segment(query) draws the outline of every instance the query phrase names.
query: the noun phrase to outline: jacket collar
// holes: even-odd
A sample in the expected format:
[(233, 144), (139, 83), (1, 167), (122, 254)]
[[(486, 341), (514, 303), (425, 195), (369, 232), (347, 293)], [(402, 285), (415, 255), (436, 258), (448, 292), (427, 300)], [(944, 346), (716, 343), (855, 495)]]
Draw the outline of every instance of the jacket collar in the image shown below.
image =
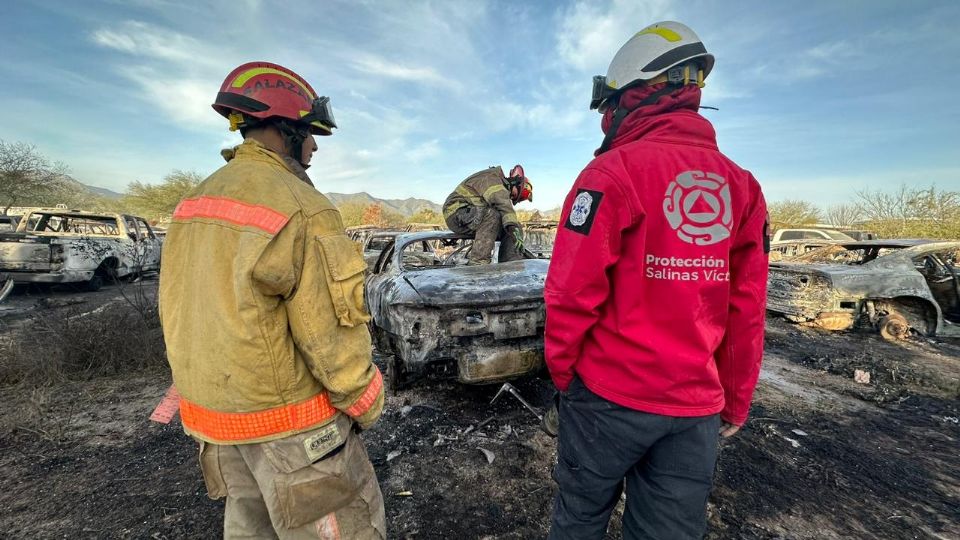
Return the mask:
[[(683, 144), (692, 144), (717, 149), (715, 130), (708, 120), (698, 114), (701, 93), (698, 87), (690, 85), (659, 99), (656, 103), (638, 108), (625, 117), (609, 149), (640, 140), (653, 140)], [(641, 87), (629, 90), (620, 98), (620, 105), (627, 107), (635, 106), (647, 97), (660, 89), (660, 84), (649, 87)], [(615, 109), (609, 109), (603, 116), (601, 127), (604, 132), (610, 127)]]
[(282, 157), (271, 150), (267, 149), (262, 143), (252, 139), (247, 139), (241, 144), (231, 149), (225, 149), (221, 151), (221, 154), (227, 162), (236, 157), (243, 159), (254, 159), (278, 164), (296, 176), (301, 180), (311, 186), (315, 186), (302, 166), (302, 165), (291, 157)]

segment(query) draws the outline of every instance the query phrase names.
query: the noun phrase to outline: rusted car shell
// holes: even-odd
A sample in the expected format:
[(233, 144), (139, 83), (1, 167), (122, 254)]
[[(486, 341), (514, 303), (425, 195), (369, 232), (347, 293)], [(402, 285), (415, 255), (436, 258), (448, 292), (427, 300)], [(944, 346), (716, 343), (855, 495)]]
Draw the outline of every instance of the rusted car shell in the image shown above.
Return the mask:
[[(419, 242), (467, 238), (450, 232), (427, 232), (398, 235), (394, 245), (386, 250), (366, 283), (367, 306), (371, 313), (373, 332), (379, 348), (394, 354), (396, 367), (406, 379), (412, 379), (443, 370), (461, 382), (474, 384), (498, 382), (538, 370), (543, 366), (543, 331), (545, 320), (543, 287), (549, 261), (532, 259), (489, 265), (404, 269), (401, 254), (406, 246)], [(387, 257), (392, 257), (387, 270), (381, 271)]]
[[(928, 254), (960, 249), (960, 242), (934, 242), (918, 240), (900, 241), (871, 241), (839, 244), (822, 248), (797, 257), (791, 262), (771, 263), (768, 281), (767, 309), (798, 322), (811, 322), (830, 330), (843, 330), (853, 327), (858, 321), (858, 317), (870, 317), (874, 323), (879, 316), (870, 309), (891, 310), (895, 303), (917, 331), (928, 335), (943, 332), (946, 325), (941, 307), (934, 297), (924, 276), (917, 269), (913, 261)], [(872, 249), (889, 252), (861, 265), (819, 263), (814, 261), (829, 258), (831, 250), (839, 256), (841, 250)]]

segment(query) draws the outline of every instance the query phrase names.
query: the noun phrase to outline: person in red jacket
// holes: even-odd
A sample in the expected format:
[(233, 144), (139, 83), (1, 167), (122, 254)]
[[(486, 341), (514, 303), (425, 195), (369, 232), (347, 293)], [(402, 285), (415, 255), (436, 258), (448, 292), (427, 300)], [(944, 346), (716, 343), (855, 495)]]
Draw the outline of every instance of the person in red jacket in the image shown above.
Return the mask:
[(719, 436), (731, 437), (746, 420), (762, 358), (768, 250), (766, 206), (757, 180), (718, 151), (714, 129), (698, 112), (703, 82), (715, 62), (693, 30), (676, 22), (660, 22), (638, 32), (617, 52), (605, 77), (595, 77), (592, 107), (600, 109), (605, 137), (594, 158), (580, 174), (565, 201), (545, 287), (547, 318), (545, 336), (546, 362), (560, 395), (558, 457), (554, 478), (559, 486), (550, 538), (602, 538), (625, 483), (626, 500), (623, 524), (624, 538), (699, 538), (704, 534), (706, 502), (712, 482)]

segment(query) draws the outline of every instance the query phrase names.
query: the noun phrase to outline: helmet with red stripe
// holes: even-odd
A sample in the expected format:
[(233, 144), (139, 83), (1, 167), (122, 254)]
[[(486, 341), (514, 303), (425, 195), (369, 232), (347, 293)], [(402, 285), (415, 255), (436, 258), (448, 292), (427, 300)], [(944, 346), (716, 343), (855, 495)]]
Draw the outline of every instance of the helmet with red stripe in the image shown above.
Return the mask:
[(237, 67), (226, 77), (212, 106), (218, 113), (230, 120), (232, 130), (249, 127), (263, 120), (276, 119), (307, 130), (315, 135), (330, 135), (336, 126), (328, 96), (318, 96), (311, 86), (301, 77), (287, 68), (268, 62), (250, 62)]

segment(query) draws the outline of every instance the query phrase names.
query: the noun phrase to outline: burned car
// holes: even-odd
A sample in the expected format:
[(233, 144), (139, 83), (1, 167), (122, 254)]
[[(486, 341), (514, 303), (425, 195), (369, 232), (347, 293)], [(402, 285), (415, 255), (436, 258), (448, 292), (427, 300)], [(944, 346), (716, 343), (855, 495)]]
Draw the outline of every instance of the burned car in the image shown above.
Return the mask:
[(793, 321), (811, 324), (830, 330), (845, 330), (857, 327), (876, 328), (886, 339), (903, 339), (912, 332), (922, 335), (960, 336), (956, 323), (960, 323), (960, 270), (957, 266), (960, 255), (960, 242), (936, 242), (921, 240), (884, 240), (880, 241), (846, 242), (824, 247), (783, 262), (770, 264), (767, 309)]
[(401, 234), (402, 231), (393, 230), (391, 231), (377, 230), (379, 231), (369, 232), (361, 242), (363, 256), (369, 270), (372, 268), (378, 259), (382, 251), (391, 244), (398, 234)]
[(0, 232), (0, 270), (16, 283), (80, 283), (86, 290), (96, 291), (107, 281), (159, 270), (161, 253), (161, 243), (143, 218), (124, 214), (75, 211), (61, 208), (51, 209), (30, 209), (19, 222), (15, 232)]
[(770, 262), (777, 262), (794, 258), (795, 257), (820, 248), (838, 243), (838, 241), (818, 239), (811, 239), (809, 240), (793, 240), (783, 241), (771, 246), (769, 256)]
[(362, 245), (366, 238), (371, 234), (378, 231), (387, 230), (383, 227), (372, 225), (363, 225), (359, 226), (353, 226), (345, 228), (345, 234), (352, 240)]
[(545, 317), (543, 290), (548, 261), (533, 259), (466, 267), (467, 255), (473, 244), (472, 238), (446, 231), (401, 234), (382, 253), (366, 282), (366, 304), (372, 316), (371, 329), (378, 350), (393, 355), (388, 364), (390, 386), (396, 389), (423, 377), (449, 378), (471, 384), (494, 383), (540, 370), (543, 365), (543, 337)]

